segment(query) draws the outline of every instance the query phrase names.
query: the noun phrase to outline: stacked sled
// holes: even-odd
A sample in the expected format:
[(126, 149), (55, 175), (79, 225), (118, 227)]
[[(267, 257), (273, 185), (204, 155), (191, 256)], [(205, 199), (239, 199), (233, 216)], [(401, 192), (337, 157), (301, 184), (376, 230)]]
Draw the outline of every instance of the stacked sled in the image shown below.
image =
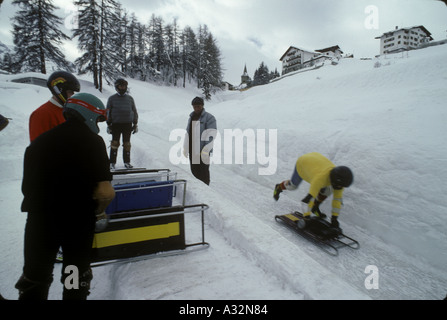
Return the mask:
[[(117, 170), (113, 172), (114, 177), (112, 182), (116, 194), (115, 198), (106, 211), (109, 221), (106, 229), (101, 232), (95, 234), (93, 246), (93, 261), (92, 266), (100, 266), (106, 264), (128, 262), (166, 255), (179, 254), (206, 248), (210, 245), (205, 241), (204, 224), (204, 211), (209, 207), (205, 204), (185, 205), (186, 191), (186, 180), (177, 180), (177, 173), (173, 173), (168, 169), (150, 170), (144, 169), (134, 169), (130, 170)], [(198, 239), (194, 242), (187, 244), (187, 239)], [(186, 228), (186, 221), (194, 226)], [(188, 232), (196, 233), (190, 237)]]

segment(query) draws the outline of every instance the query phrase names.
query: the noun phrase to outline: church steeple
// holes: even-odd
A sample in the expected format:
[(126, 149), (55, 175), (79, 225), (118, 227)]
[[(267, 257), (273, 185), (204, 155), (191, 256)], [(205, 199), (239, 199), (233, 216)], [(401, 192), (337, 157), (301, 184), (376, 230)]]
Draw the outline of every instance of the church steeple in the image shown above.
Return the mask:
[(251, 79), (249, 75), (248, 74), (246, 65), (245, 63), (244, 72), (243, 70), (243, 75), (241, 77), (241, 84), (249, 84), (251, 81)]

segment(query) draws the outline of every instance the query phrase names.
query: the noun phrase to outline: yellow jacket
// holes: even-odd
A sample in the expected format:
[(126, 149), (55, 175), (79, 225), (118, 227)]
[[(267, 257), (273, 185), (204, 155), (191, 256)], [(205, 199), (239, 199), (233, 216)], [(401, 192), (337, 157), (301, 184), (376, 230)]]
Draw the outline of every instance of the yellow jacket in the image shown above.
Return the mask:
[[(315, 152), (303, 155), (296, 161), (296, 168), (298, 173), (301, 178), (310, 184), (309, 194), (314, 198), (309, 203), (308, 212), (304, 213), (305, 216), (310, 215), (310, 213), (314, 203), (314, 199), (316, 199), (321, 189), (328, 187), (332, 189), (330, 178), (330, 172), (335, 166), (331, 161), (319, 153)], [(343, 189), (338, 190), (334, 190), (332, 205), (332, 216), (338, 216), (342, 207)]]

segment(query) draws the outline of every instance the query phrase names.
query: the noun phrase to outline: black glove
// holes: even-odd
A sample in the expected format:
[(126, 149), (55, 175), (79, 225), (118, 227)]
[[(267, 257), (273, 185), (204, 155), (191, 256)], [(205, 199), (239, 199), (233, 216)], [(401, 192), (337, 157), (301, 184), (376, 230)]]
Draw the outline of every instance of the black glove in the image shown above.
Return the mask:
[(132, 128), (132, 134), (134, 134), (138, 132), (138, 125), (136, 124), (134, 124)]
[(321, 216), (321, 212), (319, 208), (319, 205), (322, 203), (317, 200), (315, 200), (314, 203), (313, 207), (311, 211), (313, 213), (317, 215), (317, 216)]
[(322, 219), (326, 219), (326, 214), (321, 212), (319, 208), (319, 205), (322, 203), (316, 200), (312, 209), (311, 212), (317, 216), (318, 217)]
[(303, 202), (307, 204), (309, 203), (312, 198), (313, 198), (311, 194), (308, 194), (306, 197), (301, 200)]
[(339, 227), (338, 217), (336, 216), (332, 216), (331, 219), (331, 223), (332, 227), (336, 228), (340, 228)]

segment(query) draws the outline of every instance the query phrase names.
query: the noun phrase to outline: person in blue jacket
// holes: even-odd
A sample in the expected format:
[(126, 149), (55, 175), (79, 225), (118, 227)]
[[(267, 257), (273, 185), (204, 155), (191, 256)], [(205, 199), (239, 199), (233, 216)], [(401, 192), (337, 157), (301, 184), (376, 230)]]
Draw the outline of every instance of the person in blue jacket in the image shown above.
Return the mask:
[(184, 156), (188, 158), (189, 156), (191, 170), (192, 174), (198, 179), (209, 185), (210, 183), (210, 174), (209, 170), (210, 164), (210, 156), (213, 146), (213, 140), (217, 132), (217, 126), (215, 117), (204, 109), (204, 101), (201, 97), (196, 97), (192, 100), (192, 104), (194, 111), (190, 114), (187, 126), (184, 147)]

